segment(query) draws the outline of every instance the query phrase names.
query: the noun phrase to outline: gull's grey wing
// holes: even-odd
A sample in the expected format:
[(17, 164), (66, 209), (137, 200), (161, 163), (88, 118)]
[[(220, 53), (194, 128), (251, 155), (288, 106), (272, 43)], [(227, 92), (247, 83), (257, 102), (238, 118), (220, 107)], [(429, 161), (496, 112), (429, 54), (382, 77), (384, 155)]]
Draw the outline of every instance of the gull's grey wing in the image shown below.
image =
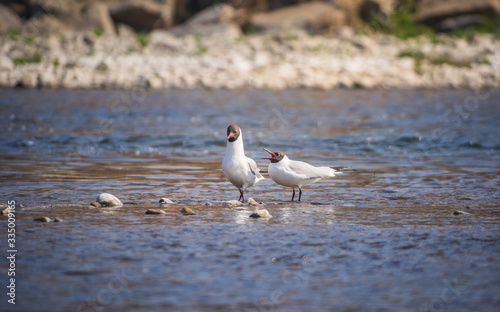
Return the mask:
[(251, 171), (256, 177), (260, 179), (264, 179), (264, 178), (260, 172), (260, 171), (257, 166), (256, 162), (252, 159), (248, 157), (247, 158), (249, 166), (249, 167)]
[(300, 161), (295, 161), (291, 160), (289, 163), (289, 169), (295, 173), (296, 174), (300, 175), (304, 178), (311, 179), (322, 178), (328, 175), (328, 170), (332, 171), (331, 170), (331, 169), (327, 167), (315, 167), (307, 163)]

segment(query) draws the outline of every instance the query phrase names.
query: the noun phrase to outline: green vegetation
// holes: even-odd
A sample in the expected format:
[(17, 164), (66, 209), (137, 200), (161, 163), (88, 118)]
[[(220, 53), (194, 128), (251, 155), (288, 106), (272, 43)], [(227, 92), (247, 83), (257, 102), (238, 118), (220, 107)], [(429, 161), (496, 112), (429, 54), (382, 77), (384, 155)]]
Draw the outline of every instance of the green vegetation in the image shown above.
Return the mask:
[(484, 65), (488, 65), (490, 66), (492, 65), (488, 58), (485, 56), (482, 57), (482, 58), (478, 60), (478, 64)]
[(196, 42), (197, 48), (198, 51), (197, 51), (200, 55), (205, 53), (208, 52), (208, 47), (204, 45), (200, 42), (202, 41), (202, 36), (198, 35), (193, 35), (194, 41)]
[(15, 41), (22, 39), (22, 42), (26, 44), (31, 44), (35, 42), (36, 36), (32, 35), (27, 36), (23, 36), (23, 35), (20, 30), (9, 29), (7, 33), (7, 38), (11, 40), (17, 40)]
[(309, 45), (308, 50), (312, 52), (316, 52), (320, 51), (325, 48), (324, 47), (322, 44), (316, 44), (318, 45), (310, 46)]
[(18, 40), (21, 35), (21, 31), (19, 30), (9, 29), (7, 34), (7, 38), (9, 38), (11, 40)]
[(385, 29), (385, 32), (393, 35), (398, 38), (403, 40), (420, 36), (427, 36), (431, 37), (435, 36), (435, 32), (430, 28), (424, 25), (416, 23), (414, 16), (414, 12), (407, 8), (402, 9), (389, 17), (389, 23)]
[(135, 37), (137, 42), (141, 47), (141, 48), (145, 48), (149, 43), (149, 37), (147, 33), (142, 32), (138, 32)]
[(435, 55), (428, 56), (428, 60), (431, 64), (436, 65), (445, 65), (445, 64), (457, 67), (470, 67), (471, 65), (471, 60), (453, 58), (446, 54), (439, 54)]
[(207, 47), (203, 45), (199, 45), (197, 46), (198, 50), (198, 54), (203, 54), (207, 52), (208, 51), (208, 47)]
[(103, 34), (103, 29), (102, 29), (98, 27), (97, 27), (93, 29), (93, 32), (94, 36), (98, 38), (102, 36)]
[(23, 42), (26, 44), (30, 44), (34, 43), (34, 42), (36, 38), (36, 36), (27, 36), (23, 38)]
[(398, 55), (399, 58), (408, 57), (413, 58), (415, 62), (415, 67), (419, 68), (422, 64), (423, 61), (427, 61), (429, 63), (433, 65), (445, 65), (445, 64), (457, 67), (471, 67), (471, 60), (459, 60), (451, 57), (447, 54), (425, 54), (423, 51), (414, 49), (407, 49), (402, 51)]
[(475, 26), (468, 27), (464, 29), (454, 31), (450, 35), (461, 38), (468, 38), (477, 33), (484, 34), (489, 33), (494, 35), (498, 39), (500, 39), (500, 17), (496, 16), (483, 16), (479, 24)]
[(425, 53), (419, 50), (410, 49), (406, 49), (406, 50), (401, 51), (398, 55), (399, 58), (408, 57), (412, 58), (417, 61), (423, 61), (426, 57)]
[(241, 29), (244, 35), (252, 35), (256, 33), (256, 29), (255, 28), (252, 24), (248, 23), (241, 27)]
[(26, 57), (17, 57), (12, 59), (12, 62), (16, 65), (35, 64), (41, 63), (42, 59), (42, 58), (41, 54), (38, 51), (33, 54), (33, 55)]
[[(415, 18), (417, 5), (418, 0), (408, 0), (399, 5), (389, 17), (382, 14), (378, 16), (374, 16), (365, 21), (368, 27), (373, 31), (379, 31), (396, 37), (403, 40), (423, 36), (428, 37), (432, 42), (437, 43), (439, 42), (435, 32), (431, 27), (417, 23)], [(483, 16), (479, 24), (451, 32), (449, 35), (462, 38), (468, 38), (477, 33), (492, 33), (496, 38), (500, 38), (500, 18), (497, 16)]]
[(427, 36), (434, 37), (435, 33), (432, 29), (424, 25), (419, 24), (415, 21), (415, 17), (417, 1), (411, 0), (405, 2), (395, 9), (395, 12), (389, 16), (376, 16), (367, 21), (367, 25), (373, 29), (371, 30), (380, 31), (392, 35), (403, 40), (420, 36)]

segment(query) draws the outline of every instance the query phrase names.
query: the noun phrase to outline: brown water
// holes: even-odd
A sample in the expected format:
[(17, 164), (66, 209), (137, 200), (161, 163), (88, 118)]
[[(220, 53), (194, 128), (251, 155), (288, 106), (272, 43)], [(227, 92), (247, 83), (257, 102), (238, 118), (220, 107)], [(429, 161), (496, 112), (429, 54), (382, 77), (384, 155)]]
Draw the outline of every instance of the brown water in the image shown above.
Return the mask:
[[(16, 306), (9, 304), (5, 294), (0, 301), (0, 310), (25, 311), (496, 311), (500, 310), (500, 91), (363, 91), (265, 90), (239, 91), (172, 90), (152, 93), (142, 90), (115, 91), (93, 90), (20, 90), (0, 89), (1, 126), (0, 202), (13, 200), (24, 205), (16, 213)], [(225, 128), (234, 121), (243, 128), (246, 151), (263, 168), (267, 168), (263, 147), (288, 153), (289, 157), (320, 165), (351, 165), (355, 171), (304, 188), (303, 203), (290, 203), (291, 191), (265, 179), (246, 192), (274, 216), (267, 220), (249, 218), (253, 207), (226, 207), (222, 202), (238, 198), (239, 192), (223, 177), (220, 167), (225, 148)], [(82, 209), (101, 192), (110, 192), (127, 204), (121, 208)], [(7, 218), (2, 216), (1, 282), (7, 286)], [(170, 197), (176, 204), (162, 207), (168, 214), (160, 216), (144, 215), (145, 210), (158, 207), (160, 197)], [(40, 223), (32, 220), (40, 216), (59, 217), (63, 222)], [(178, 211), (186, 205), (198, 214), (184, 217)], [(452, 215), (455, 210), (467, 211), (469, 215)]]

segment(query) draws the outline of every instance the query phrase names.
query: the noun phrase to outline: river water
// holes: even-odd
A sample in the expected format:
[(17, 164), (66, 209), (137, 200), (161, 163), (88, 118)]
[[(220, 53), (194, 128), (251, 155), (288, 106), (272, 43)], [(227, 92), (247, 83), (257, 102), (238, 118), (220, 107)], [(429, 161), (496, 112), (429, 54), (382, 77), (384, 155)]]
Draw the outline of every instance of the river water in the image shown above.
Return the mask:
[[(9, 304), (7, 294), (0, 295), (0, 310), (21, 311), (499, 311), (500, 305), (500, 90), (385, 91), (369, 90), (170, 90), (149, 92), (144, 90), (41, 90), (1, 89), (0, 94), (0, 202), (14, 200), (23, 206), (16, 209), (16, 305)], [(226, 126), (235, 121), (241, 126), (247, 155), (255, 159), (262, 170), (268, 166), (264, 147), (316, 165), (350, 165), (353, 171), (303, 188), (303, 203), (290, 202), (291, 190), (265, 179), (247, 191), (246, 196), (254, 198), (274, 216), (269, 219), (249, 219), (253, 206), (227, 207), (223, 202), (239, 198), (239, 191), (225, 180), (220, 168), (225, 149)], [(112, 193), (126, 204), (120, 208), (84, 209), (101, 192)], [(7, 216), (1, 216), (1, 281), (7, 286)], [(159, 198), (168, 197), (176, 204), (161, 207), (166, 215), (145, 215), (145, 210), (158, 207)], [(186, 217), (178, 213), (183, 206), (193, 209), (198, 214)], [(34, 222), (35, 217), (61, 218), (64, 222)], [(453, 215), (458, 209), (469, 214)]]

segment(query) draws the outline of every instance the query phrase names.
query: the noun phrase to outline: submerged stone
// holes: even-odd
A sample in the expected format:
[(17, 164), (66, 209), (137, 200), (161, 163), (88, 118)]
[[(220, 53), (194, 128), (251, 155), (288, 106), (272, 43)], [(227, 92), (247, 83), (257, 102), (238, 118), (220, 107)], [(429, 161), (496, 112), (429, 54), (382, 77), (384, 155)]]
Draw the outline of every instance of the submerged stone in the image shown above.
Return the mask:
[(145, 212), (145, 214), (158, 215), (165, 214), (167, 213), (163, 210), (159, 209), (149, 209)]
[(226, 201), (222, 204), (225, 206), (241, 206), (242, 204), (243, 203), (237, 200), (228, 200), (230, 201)]
[(194, 215), (196, 214), (193, 210), (188, 207), (183, 207), (180, 211), (181, 214), (184, 215)]
[(259, 209), (250, 215), (251, 218), (270, 218), (273, 216), (267, 211), (269, 210), (263, 209)]
[(453, 215), (470, 215), (470, 213), (464, 211), (458, 210), (457, 210), (453, 212)]
[(159, 200), (159, 204), (163, 205), (166, 204), (173, 204), (174, 202), (168, 198), (162, 198)]
[(252, 198), (248, 198), (247, 200), (247, 204), (250, 206), (258, 206), (261, 205)]
[(96, 202), (97, 202), (103, 206), (106, 207), (118, 207), (123, 206), (122, 202), (116, 197), (114, 195), (107, 193), (102, 193), (96, 198)]
[(211, 202), (207, 202), (206, 201), (205, 206), (212, 206), (212, 203)]
[(63, 222), (61, 221), (63, 220), (58, 217), (57, 216), (54, 220), (54, 222)]
[(93, 207), (99, 208), (103, 206), (99, 203), (95, 201), (93, 202), (89, 205), (95, 206)]
[(34, 219), (34, 221), (41, 222), (50, 222), (51, 220), (51, 219), (45, 216), (43, 217), (39, 217)]

